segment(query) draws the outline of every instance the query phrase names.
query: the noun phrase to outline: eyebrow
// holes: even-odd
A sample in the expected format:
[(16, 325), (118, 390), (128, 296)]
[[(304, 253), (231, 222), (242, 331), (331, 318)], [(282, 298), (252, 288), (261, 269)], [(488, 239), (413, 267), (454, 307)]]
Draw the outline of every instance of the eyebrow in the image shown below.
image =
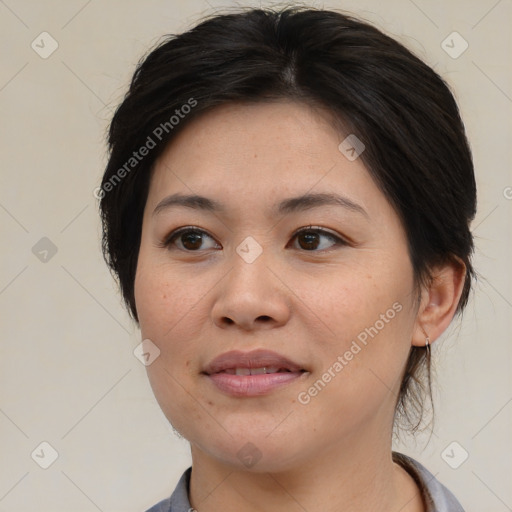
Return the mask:
[[(293, 197), (282, 200), (273, 207), (272, 214), (277, 216), (281, 216), (324, 206), (338, 206), (354, 212), (359, 213), (369, 218), (369, 215), (363, 207), (346, 197), (332, 193), (309, 193)], [(153, 215), (159, 214), (163, 211), (176, 206), (201, 210), (216, 213), (226, 213), (226, 207), (216, 200), (195, 194), (187, 195), (176, 193), (162, 199), (153, 211)]]

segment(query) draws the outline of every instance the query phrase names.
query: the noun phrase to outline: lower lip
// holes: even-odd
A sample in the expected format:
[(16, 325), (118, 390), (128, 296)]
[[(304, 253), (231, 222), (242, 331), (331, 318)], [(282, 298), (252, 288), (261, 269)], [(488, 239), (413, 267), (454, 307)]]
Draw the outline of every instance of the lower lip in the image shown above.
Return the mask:
[(234, 396), (243, 397), (258, 396), (266, 394), (276, 389), (292, 382), (300, 378), (305, 372), (280, 372), (272, 374), (263, 374), (243, 376), (224, 373), (219, 373), (208, 375), (209, 379), (224, 393)]

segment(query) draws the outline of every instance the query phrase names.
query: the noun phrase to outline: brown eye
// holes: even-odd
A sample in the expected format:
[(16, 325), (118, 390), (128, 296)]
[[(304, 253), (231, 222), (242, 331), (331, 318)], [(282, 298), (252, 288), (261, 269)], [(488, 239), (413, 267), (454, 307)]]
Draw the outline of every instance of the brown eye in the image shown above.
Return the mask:
[[(174, 245), (177, 245), (177, 248), (184, 251), (195, 252), (201, 249), (206, 249), (202, 246), (205, 239), (214, 240), (207, 233), (199, 229), (183, 228), (172, 233), (165, 242), (166, 247), (172, 250)], [(178, 244), (174, 243), (178, 241)]]
[[(176, 230), (169, 235), (162, 245), (170, 250), (176, 249), (187, 252), (197, 252), (204, 250), (215, 248), (221, 248), (214, 240), (211, 236), (201, 229), (187, 227)], [(323, 229), (310, 227), (301, 230), (295, 233), (292, 240), (297, 240), (299, 249), (310, 252), (318, 252), (329, 249), (334, 246), (347, 245), (345, 241), (339, 237)], [(204, 245), (207, 240), (213, 241), (209, 247)]]
[[(320, 245), (324, 245), (319, 250), (325, 250), (337, 245), (346, 245), (345, 241), (333, 234), (322, 229), (316, 228), (315, 229), (309, 228), (298, 231), (293, 238), (297, 240), (300, 248), (307, 251), (316, 251)], [(331, 240), (334, 243), (326, 247), (326, 243), (321, 244), (322, 238)]]

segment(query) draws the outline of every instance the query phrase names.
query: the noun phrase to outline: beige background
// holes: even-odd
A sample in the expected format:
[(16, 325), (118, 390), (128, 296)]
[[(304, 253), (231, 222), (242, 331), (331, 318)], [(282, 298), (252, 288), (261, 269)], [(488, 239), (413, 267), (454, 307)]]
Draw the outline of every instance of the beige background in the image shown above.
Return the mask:
[[(0, 211), (2, 234), (0, 297), (2, 341), (0, 359), (0, 511), (38, 511), (42, 512), (141, 511), (168, 495), (190, 461), (188, 443), (175, 437), (153, 397), (142, 364), (132, 355), (140, 336), (122, 307), (117, 290), (100, 256), (97, 202), (93, 195), (106, 161), (104, 134), (112, 111), (121, 98), (137, 61), (161, 35), (186, 29), (204, 15), (235, 3), (200, 0), (189, 1), (1, 0), (0, 5), (0, 42), (3, 54), (0, 75), (1, 134)], [(479, 190), (479, 206), (474, 228), (477, 247), (475, 262), (481, 276), (464, 318), (436, 345), (437, 373), (437, 422), (427, 445), (428, 433), (414, 441), (406, 438), (397, 448), (417, 458), (456, 494), (467, 511), (512, 511), (511, 458), (512, 402), (510, 333), (512, 312), (511, 248), (512, 188), (510, 135), (512, 118), (511, 41), (512, 4), (510, 0), (428, 0), (360, 1), (341, 0), (310, 4), (347, 10), (368, 19), (418, 53), (454, 86), (474, 153)], [(440, 45), (455, 30), (470, 44), (467, 50), (455, 60)], [(45, 60), (30, 47), (44, 30), (58, 42), (58, 49)], [(42, 237), (48, 237), (58, 250), (44, 262), (31, 250)], [(441, 454), (455, 440), (459, 445), (448, 449), (452, 465), (467, 451), (470, 457), (457, 469), (451, 468)], [(45, 440), (59, 453), (56, 461), (46, 470), (35, 462), (49, 461), (50, 449), (38, 446)]]

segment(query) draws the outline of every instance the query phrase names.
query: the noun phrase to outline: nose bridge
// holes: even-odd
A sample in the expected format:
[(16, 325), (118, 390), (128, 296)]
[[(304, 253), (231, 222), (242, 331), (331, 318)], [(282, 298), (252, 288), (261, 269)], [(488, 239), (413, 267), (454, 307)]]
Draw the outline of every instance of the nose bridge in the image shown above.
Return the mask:
[(268, 274), (271, 274), (268, 267), (272, 265), (271, 257), (269, 248), (263, 251), (263, 247), (252, 239), (246, 240), (237, 247), (231, 259), (232, 269), (232, 285), (239, 286), (252, 293), (257, 293), (267, 286)]
[(219, 326), (234, 323), (246, 328), (254, 327), (255, 322), (279, 324), (283, 322), (288, 318), (289, 310), (285, 289), (280, 281), (271, 269), (274, 265), (271, 250), (266, 250), (254, 239), (247, 237), (236, 249), (232, 254), (230, 264), (231, 269), (223, 283), (215, 302), (212, 312), (214, 322)]

